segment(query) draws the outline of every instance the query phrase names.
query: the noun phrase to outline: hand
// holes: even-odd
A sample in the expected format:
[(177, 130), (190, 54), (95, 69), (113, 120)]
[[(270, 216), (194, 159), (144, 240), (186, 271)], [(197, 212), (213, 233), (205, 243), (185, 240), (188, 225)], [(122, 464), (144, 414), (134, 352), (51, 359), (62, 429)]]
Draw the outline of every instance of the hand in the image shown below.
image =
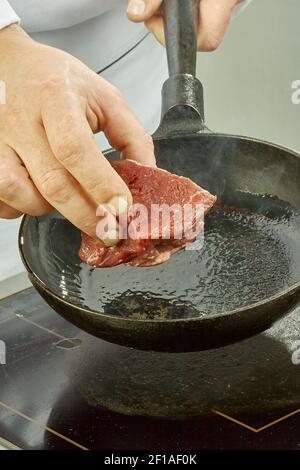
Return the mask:
[[(230, 20), (234, 8), (242, 0), (202, 0), (199, 3), (199, 24), (197, 40), (197, 46), (199, 51), (215, 51), (221, 43)], [(163, 0), (129, 0), (127, 12), (128, 17), (131, 21), (138, 22), (144, 21), (149, 30), (153, 33), (160, 43), (164, 45), (164, 32), (163, 19), (160, 13), (160, 8)]]
[(6, 104), (0, 104), (0, 218), (15, 218), (24, 213), (36, 216), (44, 214), (55, 208), (80, 229), (95, 238), (97, 221), (96, 210), (99, 205), (107, 203), (119, 196), (125, 196), (129, 205), (133, 202), (131, 193), (123, 181), (113, 169), (96, 145), (92, 134), (103, 130), (111, 145), (123, 153), (123, 157), (151, 165), (155, 164), (152, 139), (129, 109), (117, 89), (93, 72), (78, 60), (64, 52), (35, 42), (17, 24), (0, 31), (0, 80), (6, 84)]

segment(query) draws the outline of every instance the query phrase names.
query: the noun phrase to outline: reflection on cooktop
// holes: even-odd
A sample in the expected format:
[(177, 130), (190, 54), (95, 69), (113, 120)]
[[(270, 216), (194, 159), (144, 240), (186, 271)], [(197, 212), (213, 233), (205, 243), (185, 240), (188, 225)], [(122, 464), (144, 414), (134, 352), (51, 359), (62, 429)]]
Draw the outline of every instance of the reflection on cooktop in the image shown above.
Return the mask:
[(84, 333), (62, 319), (50, 309), (32, 288), (0, 301), (0, 339), (5, 347), (6, 364), (0, 365), (0, 436), (23, 449), (110, 449), (114, 450), (167, 449), (300, 449), (300, 365), (292, 363), (292, 355), (300, 336), (299, 311), (293, 312), (265, 333), (231, 346), (197, 353), (172, 354), (138, 351), (107, 343)]

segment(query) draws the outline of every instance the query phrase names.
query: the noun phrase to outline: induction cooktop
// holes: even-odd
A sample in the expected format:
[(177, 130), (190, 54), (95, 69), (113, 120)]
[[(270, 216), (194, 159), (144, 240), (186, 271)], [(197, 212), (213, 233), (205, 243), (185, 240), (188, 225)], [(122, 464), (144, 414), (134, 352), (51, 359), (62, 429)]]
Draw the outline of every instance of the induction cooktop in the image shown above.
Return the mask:
[(300, 321), (299, 310), (294, 311), (263, 334), (224, 348), (200, 352), (177, 354), (139, 351), (111, 344), (90, 336), (60, 318), (33, 289), (29, 289), (0, 301), (0, 439), (22, 449), (134, 450), (243, 449), (300, 449)]

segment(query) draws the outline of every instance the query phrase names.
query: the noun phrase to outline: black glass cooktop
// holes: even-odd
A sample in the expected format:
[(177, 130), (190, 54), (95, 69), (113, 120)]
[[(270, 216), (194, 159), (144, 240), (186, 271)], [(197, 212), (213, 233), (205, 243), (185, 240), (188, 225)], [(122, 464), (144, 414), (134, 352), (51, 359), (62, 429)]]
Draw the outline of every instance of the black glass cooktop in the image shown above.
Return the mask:
[(300, 321), (299, 310), (293, 312), (265, 333), (231, 346), (198, 353), (170, 354), (138, 351), (110, 344), (84, 333), (62, 319), (50, 309), (32, 288), (0, 301), (0, 362), (7, 362), (0, 366), (0, 436), (23, 449), (63, 449), (150, 450), (227, 449), (300, 449)]

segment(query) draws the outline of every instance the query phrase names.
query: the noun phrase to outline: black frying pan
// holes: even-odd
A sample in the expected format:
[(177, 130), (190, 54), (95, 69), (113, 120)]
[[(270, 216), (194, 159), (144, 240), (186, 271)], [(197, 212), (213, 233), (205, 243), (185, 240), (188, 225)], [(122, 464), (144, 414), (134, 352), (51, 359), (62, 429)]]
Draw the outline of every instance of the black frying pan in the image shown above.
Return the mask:
[[(204, 121), (202, 86), (195, 76), (196, 51), (193, 1), (165, 0), (165, 6), (167, 47), (170, 75), (163, 88), (163, 105), (161, 125), (154, 136), (158, 165), (177, 174), (187, 176), (217, 196), (219, 203), (206, 218), (205, 245), (201, 251), (183, 251), (176, 254), (167, 263), (151, 268), (132, 268), (124, 265), (109, 269), (93, 269), (81, 263), (77, 255), (80, 242), (80, 233), (57, 212), (40, 218), (24, 216), (20, 232), (20, 252), (32, 283), (48, 303), (62, 316), (84, 330), (108, 341), (136, 348), (163, 351), (191, 351), (217, 347), (243, 339), (264, 330), (298, 304), (300, 297), (300, 228), (299, 219), (300, 197), (300, 159), (298, 154), (273, 144), (249, 138), (213, 133), (206, 128)], [(118, 152), (111, 151), (106, 155), (111, 159), (119, 158)]]

